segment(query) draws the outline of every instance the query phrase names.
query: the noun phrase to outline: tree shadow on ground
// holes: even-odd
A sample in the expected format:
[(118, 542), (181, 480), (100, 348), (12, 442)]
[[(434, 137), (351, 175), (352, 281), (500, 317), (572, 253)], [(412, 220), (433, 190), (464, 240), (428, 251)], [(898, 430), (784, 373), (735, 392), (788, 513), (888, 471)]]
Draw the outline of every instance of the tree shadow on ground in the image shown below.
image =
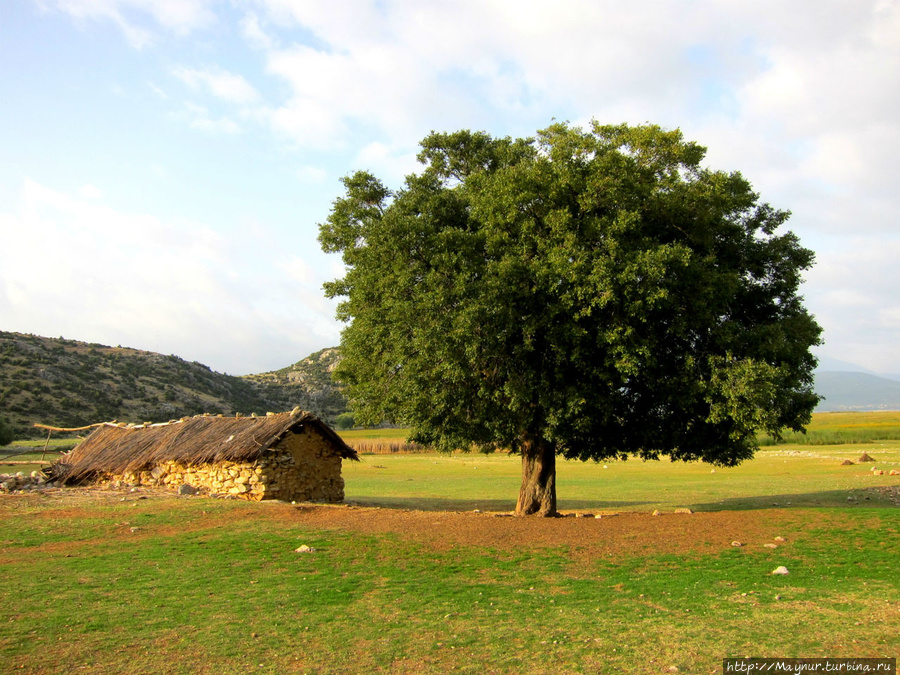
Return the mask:
[(366, 507), (375, 507), (402, 510), (441, 511), (492, 511), (497, 512), (514, 511), (516, 500), (486, 499), (423, 498), (417, 497), (368, 497), (358, 498), (348, 497), (345, 503)]
[[(852, 489), (728, 498), (724, 500), (709, 502), (702, 501), (679, 503), (647, 501), (620, 501), (559, 498), (557, 507), (560, 512), (573, 511), (601, 513), (611, 511), (647, 512), (657, 509), (665, 511), (681, 507), (686, 507), (698, 512), (754, 510), (774, 508), (801, 508), (836, 507), (847, 508), (870, 507), (900, 507), (900, 490), (891, 495), (876, 488)], [(350, 495), (345, 502), (354, 505), (402, 510), (441, 511), (461, 512), (470, 511), (497, 512), (514, 512), (516, 504), (515, 499), (473, 499), (402, 497), (373, 497), (355, 498)]]
[(876, 488), (859, 488), (853, 489), (822, 491), (803, 493), (766, 495), (754, 497), (736, 497), (714, 502), (688, 504), (694, 511), (726, 511), (753, 510), (773, 508), (812, 508), (825, 507), (834, 508), (883, 507), (900, 506), (900, 493), (895, 493), (893, 499), (884, 491), (880, 491)]
[[(358, 498), (348, 497), (346, 503), (360, 506), (429, 511), (460, 511), (513, 512), (516, 506), (516, 499), (472, 499), (397, 497), (372, 497)], [(651, 502), (626, 501), (567, 500), (559, 500), (558, 505), (559, 511), (576, 510), (614, 511), (618, 509), (641, 510), (634, 508)]]

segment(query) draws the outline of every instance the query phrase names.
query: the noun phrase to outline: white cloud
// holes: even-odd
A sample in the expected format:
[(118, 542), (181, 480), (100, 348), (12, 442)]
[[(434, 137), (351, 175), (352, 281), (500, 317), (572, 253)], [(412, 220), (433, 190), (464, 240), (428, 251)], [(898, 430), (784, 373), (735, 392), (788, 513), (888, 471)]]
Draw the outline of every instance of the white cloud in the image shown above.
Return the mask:
[(250, 44), (257, 48), (266, 49), (271, 49), (275, 47), (276, 43), (263, 29), (256, 14), (251, 13), (244, 16), (239, 23), (244, 36)]
[(310, 265), (297, 255), (289, 256), (285, 261), (277, 263), (278, 268), (282, 270), (288, 277), (302, 284), (308, 285), (314, 281), (314, 273)]
[[(392, 154), (409, 147), (429, 131), (472, 126), (528, 134), (552, 118), (659, 123), (690, 128), (701, 142), (728, 141), (715, 154), (779, 186), (779, 164), (797, 181), (831, 191), (852, 183), (873, 199), (881, 199), (900, 165), (894, 111), (900, 107), (900, 42), (890, 28), (900, 25), (900, 4), (876, 1), (726, 2), (720, 0), (683, 4), (649, 1), (627, 4), (581, 0), (555, 3), (458, 0), (441, 3), (423, 3), (401, 0), (357, 3), (351, 13), (338, 3), (293, 0), (260, 0), (260, 11), (273, 26), (309, 31), (316, 39), (269, 50), (268, 72), (290, 85), (288, 101), (269, 108), (268, 120), (281, 133), (310, 148), (373, 141), (390, 144)], [(872, 229), (883, 228), (893, 220), (880, 209), (872, 215)]]
[(232, 103), (247, 104), (255, 102), (259, 97), (259, 93), (243, 76), (225, 71), (218, 66), (203, 69), (180, 67), (173, 69), (173, 74), (194, 90), (206, 90), (221, 99)]
[(872, 240), (864, 237), (836, 237), (830, 242), (823, 242), (815, 267), (809, 271), (804, 289), (808, 307), (825, 330), (825, 344), (821, 352), (834, 357), (860, 364), (875, 372), (900, 372), (900, 353), (896, 346), (900, 341), (900, 298), (897, 294), (900, 278), (895, 262), (900, 258), (900, 240), (896, 236), (881, 239), (875, 247)]
[(216, 135), (222, 134), (227, 135), (232, 135), (240, 132), (240, 126), (228, 117), (222, 117), (218, 119), (213, 119), (210, 115), (206, 107), (190, 103), (184, 104), (184, 112), (179, 115), (188, 119), (191, 128), (207, 134)]
[(95, 200), (102, 198), (103, 194), (102, 190), (91, 184), (87, 184), (78, 189), (79, 194), (86, 199)]
[(240, 129), (238, 125), (229, 118), (225, 117), (215, 120), (203, 117), (198, 117), (190, 122), (191, 128), (212, 135), (224, 134), (229, 135), (238, 133)]
[(736, 118), (720, 124), (717, 131), (731, 135), (732, 144), (718, 142), (717, 156), (729, 155), (734, 166), (742, 168), (749, 177), (762, 176), (756, 183), (769, 192), (800, 200), (788, 205), (811, 226), (838, 232), (852, 224), (855, 231), (892, 231), (900, 218), (892, 179), (900, 170), (900, 139), (894, 111), (900, 107), (900, 89), (895, 84), (900, 76), (900, 4), (875, 1), (849, 3), (834, 0), (824, 3), (791, 3), (765, 2), (758, 6), (734, 4), (733, 22), (741, 26), (745, 41), (751, 39), (758, 65), (735, 84)]
[(362, 147), (351, 162), (352, 166), (362, 170), (370, 171), (379, 176), (389, 185), (399, 185), (406, 175), (417, 172), (421, 167), (416, 157), (417, 152), (399, 152), (394, 148), (382, 143), (373, 142)]
[(235, 374), (278, 368), (338, 339), (332, 304), (321, 299), (321, 280), (310, 265), (297, 257), (288, 259), (283, 270), (271, 261), (270, 239), (247, 238), (235, 240), (223, 237), (203, 223), (179, 219), (168, 221), (147, 215), (124, 212), (26, 180), (16, 210), (0, 213), (0, 229), (6, 233), (0, 255), (0, 306), (3, 310), (4, 329), (63, 336), (109, 344), (120, 344), (180, 355)]
[(54, 8), (82, 22), (87, 21), (109, 20), (116, 24), (133, 48), (141, 49), (153, 43), (156, 38), (153, 30), (142, 25), (149, 18), (161, 28), (183, 35), (214, 22), (215, 16), (212, 10), (213, 0), (35, 0), (36, 4), (45, 9)]
[[(178, 67), (173, 72), (210, 107), (187, 104), (179, 113), (185, 123), (207, 133), (234, 134), (251, 122), (272, 130), (275, 141), (260, 151), (260, 162), (282, 153), (288, 138), (297, 178), (307, 184), (365, 167), (394, 187), (413, 168), (417, 142), (431, 130), (484, 129), (496, 135), (529, 135), (552, 120), (652, 123), (681, 127), (688, 138), (709, 146), (709, 166), (743, 172), (767, 202), (794, 213), (789, 225), (822, 250), (805, 288), (810, 305), (826, 327), (827, 348), (836, 357), (877, 366), (900, 359), (891, 354), (898, 342), (894, 235), (900, 219), (895, 183), (900, 171), (900, 131), (895, 112), (900, 106), (900, 2), (893, 0), (699, 0), (689, 3), (646, 0), (620, 4), (605, 0), (521, 0), (448, 0), (438, 3), (409, 0), (360, 0), (351, 5), (325, 0), (238, 0), (227, 7), (208, 0), (41, 0), (45, 6), (71, 15), (81, 26), (93, 21), (113, 21), (136, 47), (148, 44), (162, 31), (184, 36), (214, 26), (191, 44), (190, 59), (201, 53), (208, 63), (230, 48), (228, 66)], [(229, 116), (216, 109), (214, 98), (240, 107)], [(248, 53), (265, 64), (262, 77), (245, 61)], [(304, 287), (312, 307), (319, 291)]]
[(310, 184), (322, 184), (327, 180), (328, 173), (325, 169), (315, 166), (303, 166), (297, 170), (297, 177), (300, 182)]
[(165, 91), (152, 82), (147, 83), (152, 92), (162, 99), (166, 101), (169, 97)]

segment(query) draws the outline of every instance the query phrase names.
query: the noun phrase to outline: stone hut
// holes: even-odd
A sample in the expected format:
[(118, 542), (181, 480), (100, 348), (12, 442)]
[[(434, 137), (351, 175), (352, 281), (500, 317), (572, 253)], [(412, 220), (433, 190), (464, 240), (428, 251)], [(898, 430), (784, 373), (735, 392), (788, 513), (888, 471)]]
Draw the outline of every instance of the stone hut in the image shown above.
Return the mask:
[(341, 475), (342, 459), (358, 460), (358, 455), (333, 430), (313, 414), (296, 409), (287, 413), (270, 413), (263, 417), (244, 417), (198, 416), (160, 424), (130, 425), (107, 423), (99, 425), (89, 437), (51, 467), (52, 478), (65, 485), (91, 482), (119, 482), (130, 485), (163, 486), (175, 489), (187, 485), (212, 494), (232, 495), (249, 500), (276, 499), (295, 501), (341, 502), (344, 497), (344, 482)]

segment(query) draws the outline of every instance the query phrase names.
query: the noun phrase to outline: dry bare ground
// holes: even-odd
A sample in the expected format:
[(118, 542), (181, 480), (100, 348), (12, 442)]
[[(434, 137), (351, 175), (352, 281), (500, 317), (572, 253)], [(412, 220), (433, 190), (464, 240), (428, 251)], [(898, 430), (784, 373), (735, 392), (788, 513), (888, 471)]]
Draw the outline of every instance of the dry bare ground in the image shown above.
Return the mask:
[[(267, 520), (317, 530), (332, 530), (370, 534), (391, 534), (435, 550), (446, 550), (456, 547), (474, 547), (493, 550), (564, 549), (573, 561), (634, 555), (677, 554), (706, 554), (727, 549), (736, 541), (746, 546), (758, 547), (789, 531), (796, 531), (801, 524), (808, 528), (817, 519), (828, 519), (827, 515), (808, 510), (772, 509), (686, 513), (622, 513), (570, 513), (561, 518), (516, 517), (500, 513), (397, 510), (349, 505), (295, 504), (274, 501), (247, 504), (244, 508), (209, 514), (197, 523), (197, 527), (207, 528), (243, 520)], [(168, 500), (212, 498), (200, 496), (183, 497), (161, 490), (141, 488), (137, 491), (96, 488), (64, 488), (6, 497), (30, 501), (39, 500), (58, 517), (79, 517), (83, 507), (139, 499)]]

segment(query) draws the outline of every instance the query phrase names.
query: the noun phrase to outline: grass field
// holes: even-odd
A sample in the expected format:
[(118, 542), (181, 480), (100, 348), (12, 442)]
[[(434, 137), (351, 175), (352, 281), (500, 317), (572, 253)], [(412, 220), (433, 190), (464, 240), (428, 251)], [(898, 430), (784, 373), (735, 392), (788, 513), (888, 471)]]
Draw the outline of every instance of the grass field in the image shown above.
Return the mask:
[[(820, 425), (843, 434), (858, 422), (871, 439), (866, 444), (784, 445), (761, 450), (755, 459), (733, 469), (665, 462), (559, 463), (559, 505), (563, 511), (618, 516), (606, 518), (518, 519), (499, 516), (514, 507), (520, 468), (517, 458), (500, 455), (366, 455), (361, 463), (344, 463), (347, 501), (360, 506), (321, 507), (123, 492), (65, 490), (0, 496), (0, 556), (4, 591), (0, 596), (0, 661), (7, 672), (58, 673), (620, 673), (722, 673), (722, 657), (898, 657), (900, 647), (900, 477), (886, 475), (900, 465), (900, 442), (877, 439), (889, 419), (828, 416)], [(870, 464), (840, 465), (866, 451), (886, 473), (875, 477)], [(781, 564), (791, 571), (786, 577), (770, 574)], [(691, 516), (671, 513), (680, 506), (694, 510)], [(316, 550), (296, 553), (302, 543)]]
[[(638, 512), (685, 507), (701, 511), (799, 506), (843, 506), (866, 503), (877, 498), (868, 491), (875, 486), (900, 485), (900, 477), (887, 475), (891, 469), (900, 470), (900, 443), (869, 444), (865, 449), (877, 462), (842, 466), (843, 459), (856, 460), (863, 450), (857, 445), (810, 448), (806, 446), (761, 450), (755, 459), (735, 468), (711, 468), (708, 464), (629, 461), (624, 462), (586, 463), (557, 460), (557, 491), (560, 510)], [(363, 456), (360, 463), (344, 463), (346, 500), (361, 505), (411, 509), (513, 511), (521, 478), (521, 459), (503, 454), (485, 455), (473, 454), (443, 455), (429, 454)], [(872, 466), (885, 471), (883, 476), (873, 476)]]

